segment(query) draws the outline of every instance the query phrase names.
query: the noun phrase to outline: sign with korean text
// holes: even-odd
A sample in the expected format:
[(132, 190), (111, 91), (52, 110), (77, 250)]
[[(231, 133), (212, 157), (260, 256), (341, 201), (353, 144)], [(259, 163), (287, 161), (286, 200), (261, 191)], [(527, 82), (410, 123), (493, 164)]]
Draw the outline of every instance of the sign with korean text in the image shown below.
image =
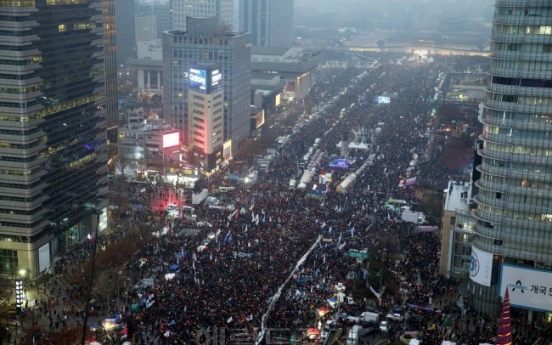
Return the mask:
[(509, 295), (511, 305), (517, 307), (530, 309), (548, 312), (552, 312), (552, 272), (535, 268), (516, 266), (509, 264), (503, 264), (502, 268), (500, 285), (499, 290), (502, 298), (507, 288)]
[(491, 284), (491, 279), (493, 259), (493, 254), (481, 250), (475, 247), (472, 247), (470, 267), (470, 279), (475, 282), (481, 285), (489, 287)]

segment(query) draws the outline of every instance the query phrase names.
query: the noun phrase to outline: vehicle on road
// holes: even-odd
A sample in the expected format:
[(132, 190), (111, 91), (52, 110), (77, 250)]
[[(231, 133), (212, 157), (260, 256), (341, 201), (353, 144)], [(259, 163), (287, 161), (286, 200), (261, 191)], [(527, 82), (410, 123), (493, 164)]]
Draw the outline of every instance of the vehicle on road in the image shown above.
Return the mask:
[(389, 322), (387, 321), (381, 321), (379, 325), (379, 328), (381, 332), (387, 332), (385, 333), (389, 332)]
[(404, 320), (404, 318), (401, 314), (395, 313), (391, 313), (393, 314), (387, 314), (386, 317), (389, 320), (395, 321), (399, 321), (399, 322)]

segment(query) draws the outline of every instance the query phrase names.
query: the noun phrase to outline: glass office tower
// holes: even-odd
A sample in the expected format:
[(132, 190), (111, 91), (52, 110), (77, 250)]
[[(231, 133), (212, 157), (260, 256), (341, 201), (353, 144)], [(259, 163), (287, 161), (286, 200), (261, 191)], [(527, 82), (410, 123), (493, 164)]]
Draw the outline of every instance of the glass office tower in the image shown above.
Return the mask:
[[(473, 248), (488, 259), (492, 272), (482, 284), (472, 282), (468, 290), (471, 294), (474, 307), (478, 310), (489, 312), (498, 312), (500, 296), (509, 285), (518, 283), (505, 281), (504, 266), (510, 264), (529, 269), (521, 272), (528, 272), (536, 282), (552, 269), (552, 2), (545, 0), (497, 0), (494, 14), (489, 77), (485, 103), (479, 118), (483, 125), (482, 143), (478, 144), (478, 153), (483, 158), (477, 169), (482, 175), (475, 183), (480, 192), (474, 197), (477, 207), (474, 213), (476, 220)], [(524, 305), (520, 302), (518, 307), (531, 309), (530, 304)], [(479, 270), (478, 262), (472, 265), (472, 270)], [(532, 283), (519, 278), (525, 284)]]
[(107, 160), (106, 133), (104, 40), (101, 0), (32, 0), (10, 1), (0, 1), (1, 44), (0, 58), (0, 275), (13, 275), (23, 269), (33, 277), (45, 271), (53, 258), (94, 234), (101, 221), (100, 230), (106, 227)]

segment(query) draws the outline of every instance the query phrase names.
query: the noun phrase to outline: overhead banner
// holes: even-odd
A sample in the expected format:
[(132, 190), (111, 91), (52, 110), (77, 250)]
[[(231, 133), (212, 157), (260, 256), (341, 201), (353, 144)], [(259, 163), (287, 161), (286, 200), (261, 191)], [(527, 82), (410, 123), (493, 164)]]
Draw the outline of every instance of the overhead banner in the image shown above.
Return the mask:
[(48, 242), (39, 248), (38, 252), (39, 266), (39, 271), (42, 272), (46, 270), (50, 267), (50, 245)]
[(477, 248), (472, 246), (470, 269), (470, 279), (476, 283), (485, 286), (490, 287), (491, 283), (491, 279), (493, 259), (493, 254), (481, 250)]
[(504, 296), (506, 288), (508, 291), (511, 306), (547, 312), (552, 312), (552, 272), (533, 268), (516, 266), (508, 264), (502, 264), (500, 291), (500, 296)]

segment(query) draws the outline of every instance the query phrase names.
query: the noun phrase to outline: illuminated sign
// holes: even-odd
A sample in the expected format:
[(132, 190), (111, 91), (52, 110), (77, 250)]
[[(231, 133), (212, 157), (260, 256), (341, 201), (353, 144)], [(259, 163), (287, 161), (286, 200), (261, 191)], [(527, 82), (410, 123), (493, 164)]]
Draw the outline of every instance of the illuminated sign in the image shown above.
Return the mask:
[(211, 71), (210, 91), (213, 91), (219, 89), (222, 85), (222, 74), (221, 74), (219, 69), (215, 69)]
[(222, 76), (220, 68), (207, 67), (195, 66), (190, 66), (188, 75), (189, 81), (189, 85), (190, 89), (201, 92), (206, 93), (210, 93), (214, 91), (219, 90), (222, 86)]
[(205, 69), (191, 68), (190, 67), (189, 76), (189, 85), (191, 89), (193, 89), (205, 92), (207, 89), (207, 72)]
[(176, 146), (180, 145), (180, 137), (179, 132), (174, 132), (172, 133), (167, 133), (163, 135), (163, 148), (173, 147)]

